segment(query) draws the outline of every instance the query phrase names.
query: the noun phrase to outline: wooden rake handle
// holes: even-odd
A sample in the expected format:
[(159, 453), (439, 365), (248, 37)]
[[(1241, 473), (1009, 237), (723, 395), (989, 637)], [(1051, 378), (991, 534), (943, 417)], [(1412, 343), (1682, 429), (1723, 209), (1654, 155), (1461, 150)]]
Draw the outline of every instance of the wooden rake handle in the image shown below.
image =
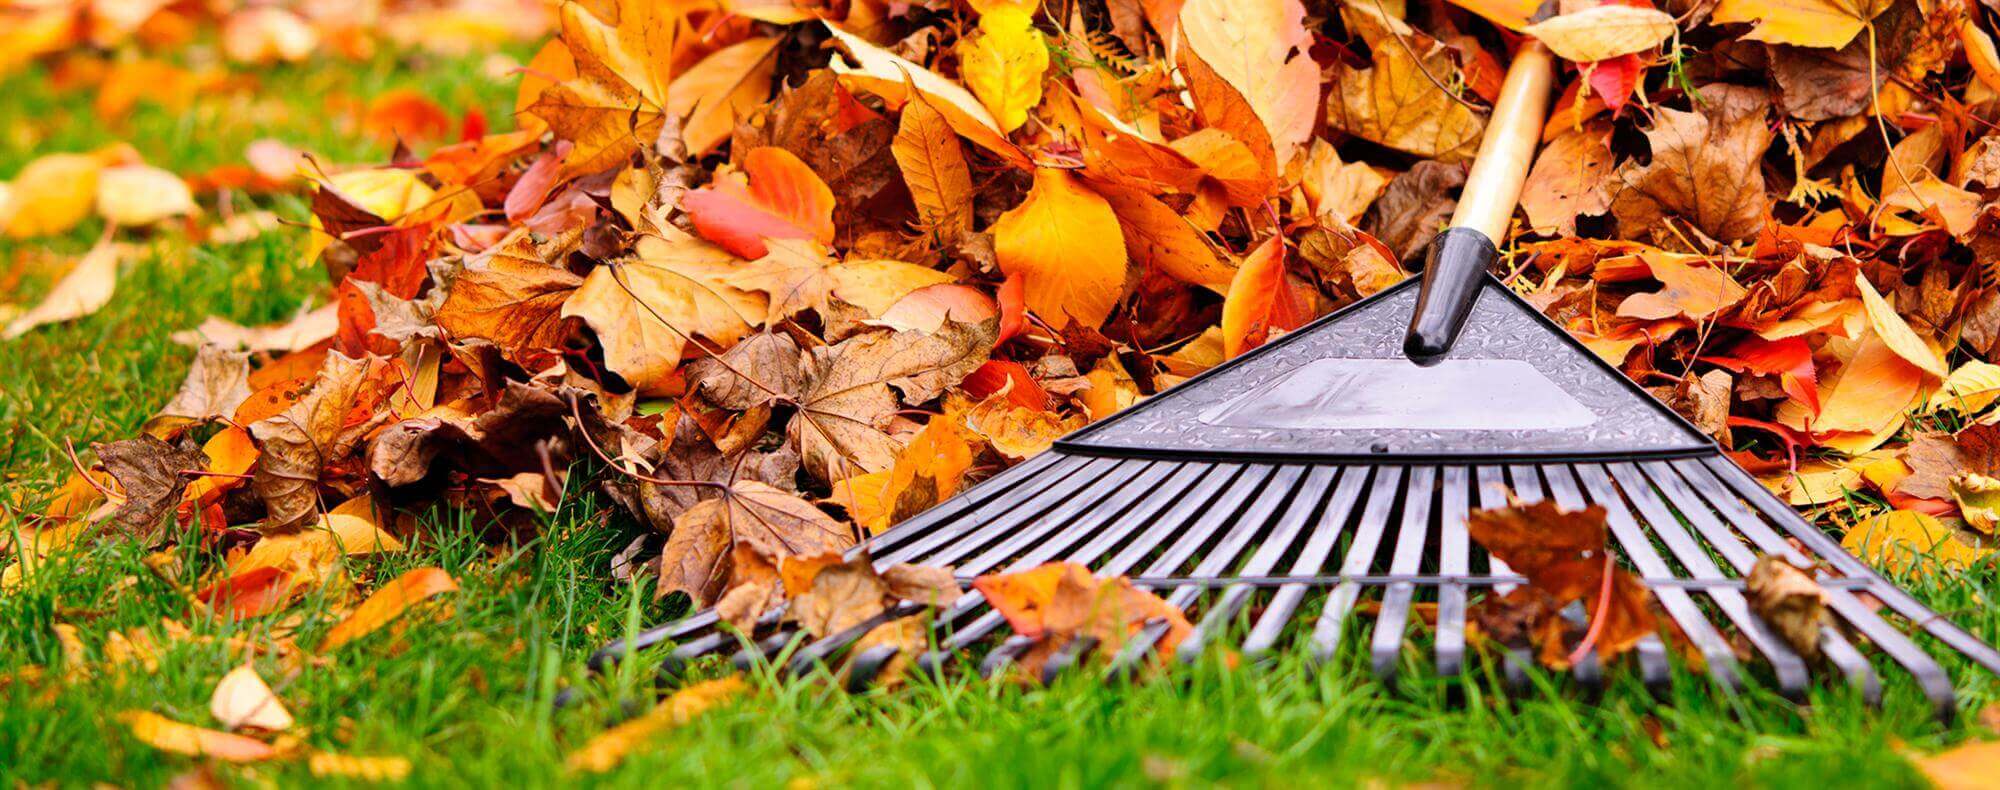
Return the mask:
[(1503, 240), (1536, 149), (1548, 111), (1554, 68), (1552, 56), (1543, 45), (1529, 38), (1520, 47), (1510, 65), (1449, 227), (1434, 238), (1427, 253), (1421, 286), (1404, 345), (1405, 356), (1422, 366), (1439, 362), (1452, 349), (1479, 295), (1482, 277), (1497, 256), (1497, 242)]

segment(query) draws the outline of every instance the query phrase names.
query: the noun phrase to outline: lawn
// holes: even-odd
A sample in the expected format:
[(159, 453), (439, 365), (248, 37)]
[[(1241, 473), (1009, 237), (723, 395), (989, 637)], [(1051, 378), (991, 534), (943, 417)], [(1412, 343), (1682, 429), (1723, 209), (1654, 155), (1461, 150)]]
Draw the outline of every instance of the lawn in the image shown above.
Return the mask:
[[(1904, 757), (1989, 735), (1977, 714), (2000, 695), (1995, 679), (1938, 649), (1960, 686), (1965, 716), (1949, 727), (1934, 724), (1916, 687), (1884, 660), (1884, 704), (1872, 711), (1850, 689), (1822, 683), (1802, 708), (1761, 689), (1726, 698), (1698, 675), (1682, 674), (1662, 705), (1622, 671), (1602, 699), (1586, 702), (1553, 677), (1521, 697), (1500, 694), (1484, 661), (1461, 683), (1412, 681), (1393, 691), (1372, 681), (1360, 656), (1315, 669), (1291, 654), (1268, 665), (1230, 667), (1220, 660), (1110, 687), (1076, 673), (1045, 689), (956, 677), (852, 695), (821, 678), (776, 679), (760, 671), (746, 696), (647, 743), (602, 780), (609, 784), (1029, 786), (1365, 784), (1922, 786), (1923, 779)], [(300, 721), (295, 732), (316, 749), (410, 759), (412, 785), (544, 785), (574, 781), (564, 755), (655, 697), (649, 672), (639, 668), (593, 679), (583, 662), (602, 642), (678, 614), (676, 602), (656, 603), (649, 585), (613, 581), (609, 559), (639, 528), (576, 475), (562, 506), (532, 537), (483, 543), (466, 514), (429, 512), (409, 552), (351, 561), (350, 574), (379, 581), (416, 566), (441, 565), (461, 583), (448, 615), (382, 635), (322, 663), (257, 663)], [(334, 623), (325, 601), (310, 600), (277, 617), (238, 622), (194, 616), (172, 584), (189, 585), (220, 551), (183, 539), (171, 570), (156, 577), (139, 546), (108, 542), (57, 555), (54, 567), (0, 597), (0, 785), (161, 785), (202, 765), (138, 743), (114, 717), (132, 708), (202, 723), (214, 683), (238, 661), (226, 640), (268, 644), (279, 629), (314, 639)], [(246, 243), (195, 246), (164, 232), (154, 254), (128, 264), (111, 304), (93, 316), (0, 345), (0, 465), (9, 499), (32, 506), (70, 474), (65, 447), (129, 437), (174, 391), (192, 354), (168, 338), (214, 314), (249, 325), (287, 319), (308, 299), (325, 299), (324, 275), (303, 257), (306, 230), (287, 225)], [(118, 125), (97, 122), (88, 95), (54, 89), (47, 71), (31, 69), (0, 82), (0, 174), (11, 174), (37, 155), (128, 141), (150, 162), (185, 174), (239, 159), (249, 141), (272, 136), (339, 162), (382, 161), (389, 151), (332, 119), (323, 103), (404, 86), (508, 124), (514, 86), (483, 57), (383, 56), (368, 62), (317, 61), (263, 73), (255, 90), (203, 100), (184, 112), (144, 104)], [(31, 304), (102, 229), (88, 225), (54, 240), (0, 241), (0, 300)], [(1903, 579), (1926, 601), (1989, 641), (2000, 639), (1999, 580), (1989, 563), (1968, 577)], [(212, 767), (227, 784), (311, 782), (305, 761)], [(139, 632), (158, 642), (157, 662), (111, 662), (107, 636)], [(65, 659), (55, 626), (75, 624), (87, 651), (81, 666)], [(294, 222), (307, 217), (301, 199), (281, 196), (267, 206)], [(580, 688), (577, 702), (558, 711), (552, 701), (561, 688)], [(161, 625), (170, 617), (193, 632), (175, 639)]]

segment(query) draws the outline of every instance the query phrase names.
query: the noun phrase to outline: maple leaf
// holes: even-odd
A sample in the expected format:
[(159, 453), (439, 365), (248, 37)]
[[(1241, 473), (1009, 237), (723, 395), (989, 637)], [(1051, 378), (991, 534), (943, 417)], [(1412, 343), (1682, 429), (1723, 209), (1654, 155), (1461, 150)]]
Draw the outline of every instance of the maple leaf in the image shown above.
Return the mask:
[(901, 443), (885, 430), (898, 404), (893, 388), (912, 404), (931, 400), (984, 363), (996, 337), (997, 325), (992, 322), (975, 325), (948, 323), (936, 333), (880, 332), (853, 337), (832, 347), (814, 350), (797, 403), (800, 409), (788, 428), (808, 469), (824, 480), (836, 481), (853, 474), (891, 469)]
[(122, 532), (132, 536), (142, 545), (157, 544), (165, 531), (162, 522), (180, 501), (188, 482), (184, 473), (206, 469), (209, 459), (186, 438), (177, 446), (148, 434), (138, 438), (97, 445), (96, 451), (107, 472), (117, 483), (123, 500), (112, 514), (112, 520)]
[(469, 259), (451, 282), (450, 294), (436, 312), (437, 325), (458, 339), (480, 339), (492, 342), (511, 360), (525, 365), (529, 359), (559, 344), (565, 332), (561, 324), (563, 307), (585, 281), (560, 264), (571, 242), (553, 238), (538, 243), (532, 234), (519, 230), (491, 249)]
[(525, 110), (544, 121), (559, 137), (575, 144), (566, 166), (576, 173), (596, 172), (626, 161), (643, 144), (656, 139), (662, 127), (671, 78), (671, 57), (684, 20), (669, 5), (634, 0), (617, 3), (618, 19), (608, 25), (579, 2), (561, 6), (562, 45), (568, 64)]
[(957, 133), (988, 151), (1018, 164), (1026, 164), (1026, 157), (1008, 141), (998, 122), (979, 99), (963, 87), (924, 67), (894, 54), (827, 21), (826, 29), (854, 60), (853, 64), (838, 57), (829, 66), (848, 85), (879, 95), (898, 107), (910, 100), (910, 90), (918, 92), (938, 110)]
[[(1470, 535), (1485, 549), (1527, 578), (1532, 589), (1549, 597), (1557, 606), (1540, 609), (1535, 617), (1545, 625), (1534, 628), (1541, 642), (1541, 660), (1550, 666), (1565, 667), (1574, 646), (1565, 643), (1561, 629), (1551, 627), (1560, 606), (1581, 600), (1592, 618), (1593, 648), (1606, 659), (1628, 650), (1658, 629), (1651, 607), (1651, 595), (1637, 579), (1613, 562), (1606, 546), (1607, 530), (1604, 509), (1594, 505), (1581, 511), (1566, 511), (1547, 501), (1474, 511), (1466, 522)], [(1519, 599), (1490, 598), (1480, 604), (1482, 608), (1520, 605)]]
[(720, 492), (718, 497), (696, 503), (674, 520), (672, 531), (659, 559), (661, 580), (655, 594), (662, 596), (675, 591), (686, 592), (701, 606), (706, 606), (732, 584), (732, 548), (740, 544), (774, 566), (787, 558), (841, 552), (855, 544), (853, 531), (798, 496), (755, 481), (739, 480)]
[(1171, 655), (1179, 643), (1192, 631), (1192, 626), (1180, 610), (1146, 590), (1139, 589), (1124, 577), (1105, 579), (1094, 576), (1088, 568), (1074, 563), (1051, 563), (1024, 571), (980, 576), (972, 584), (1018, 635), (1036, 640), (1036, 644), (1018, 659), (1017, 666), (1030, 677), (1040, 677), (1043, 664), (1065, 645), (1081, 636), (1098, 640), (1097, 654), (1114, 655), (1125, 641), (1155, 620), (1166, 624), (1154, 657)]
[(1611, 207), (1607, 182), (1616, 162), (1610, 143), (1611, 123), (1602, 119), (1595, 119), (1580, 128), (1567, 129), (1542, 148), (1522, 188), (1520, 206), (1535, 229), (1567, 236), (1576, 235), (1576, 221), (1579, 216), (1602, 214)]
[(1702, 91), (1702, 101), (1697, 112), (1660, 108), (1654, 127), (1646, 132), (1653, 156), (1645, 166), (1629, 161), (1617, 169), (1611, 209), (1625, 238), (1641, 238), (1653, 232), (1670, 216), (1681, 217), (1719, 241), (1737, 241), (1756, 233), (1769, 206), (1760, 161), (1773, 136), (1763, 117), (1769, 102), (1761, 90), (1712, 86)]
[(350, 456), (372, 429), (386, 418), (371, 406), (387, 390), (390, 364), (378, 358), (349, 358), (336, 353), (329, 355), (304, 396), (283, 411), (247, 426), (262, 451), (253, 470), (251, 489), (264, 503), (269, 513), (261, 529), (270, 535), (297, 531), (319, 514), (319, 489), (326, 467)]
[(1332, 86), (1326, 103), (1328, 123), (1338, 129), (1407, 153), (1451, 163), (1471, 159), (1487, 120), (1484, 114), (1469, 107), (1461, 98), (1448, 93), (1428, 75), (1452, 74), (1457, 70), (1445, 50), (1408, 29), (1400, 20), (1381, 18), (1363, 6), (1344, 5), (1343, 16), (1369, 45), (1375, 63), (1364, 70), (1341, 64), (1335, 66)]
[(611, 260), (593, 269), (561, 304), (560, 316), (581, 318), (597, 335), (607, 366), (643, 394), (665, 394), (674, 386), (674, 373), (689, 345), (704, 340), (723, 348), (748, 334), (766, 319), (768, 300), (735, 285), (737, 259), (727, 251), (672, 230), (665, 235), (641, 237), (631, 258)]
[(1108, 203), (1065, 171), (1040, 167), (1025, 202), (1003, 214), (993, 226), (995, 252), (1002, 270), (1022, 280), (1027, 306), (1059, 330), (1075, 320), (1094, 328), (1105, 322), (1124, 290), (1128, 259), (1122, 236), (1105, 232), (1119, 221)]

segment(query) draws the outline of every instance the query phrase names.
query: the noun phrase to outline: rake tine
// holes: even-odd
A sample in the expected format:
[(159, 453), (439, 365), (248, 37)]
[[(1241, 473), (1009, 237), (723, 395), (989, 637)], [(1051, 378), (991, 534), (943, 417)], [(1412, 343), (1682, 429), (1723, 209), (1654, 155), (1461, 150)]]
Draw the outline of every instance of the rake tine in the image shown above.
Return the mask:
[[(1410, 470), (1409, 481), (1406, 485), (1401, 524), (1392, 558), (1390, 572), (1396, 575), (1412, 575), (1419, 571), (1428, 533), (1438, 471), (1435, 467), (1421, 466)], [(1412, 582), (1393, 582), (1386, 589), (1371, 641), (1371, 665), (1374, 675), (1386, 686), (1395, 687), (1397, 664), (1405, 637), (1407, 621), (1416, 587)]]
[(1018, 658), (1035, 644), (1035, 639), (1019, 635), (1014, 635), (1005, 640), (1001, 645), (990, 651), (980, 664), (978, 670), (981, 677), (989, 680), (1016, 662)]
[(1848, 553), (1830, 536), (1797, 518), (1796, 514), (1742, 469), (1719, 458), (1708, 459), (1708, 466), (1754, 508), (1778, 522), (1803, 543), (1850, 576), (1871, 579), (1870, 591), (1895, 611), (1926, 630), (1933, 636), (1993, 673), (2000, 674), (2000, 652), (1950, 621), (1936, 614), (1910, 594), (1884, 579), (1865, 563)]
[[(1105, 498), (1078, 497), (1052, 510), (1044, 516), (1026, 524), (1019, 524), (1017, 520), (997, 520), (995, 524), (1008, 533), (1004, 539), (964, 563), (969, 573), (980, 573), (1028, 550), (1035, 564), (1053, 557), (1063, 549), (1084, 538), (1090, 531), (1129, 504), (1173, 471), (1167, 464), (1150, 468), (1141, 462), (1114, 469), (1105, 477), (1118, 486)], [(1104, 518), (1077, 524), (1070, 524), (1087, 513), (1103, 514)], [(930, 564), (956, 563), (956, 558), (940, 558)], [(1029, 567), (1017, 561), (1012, 567)]]
[[(1362, 515), (1356, 526), (1355, 537), (1342, 563), (1340, 573), (1345, 576), (1364, 574), (1372, 564), (1396, 498), (1403, 471), (1400, 467), (1386, 467), (1378, 470)], [(1321, 615), (1316, 622), (1311, 637), (1311, 660), (1320, 663), (1330, 662), (1338, 651), (1346, 623), (1361, 590), (1358, 583), (1343, 580), (1329, 595)]]
[(1022, 496), (993, 501), (951, 524), (950, 528), (938, 529), (900, 549), (884, 553), (877, 558), (882, 564), (929, 562), (940, 550), (966, 552), (1009, 533), (1015, 526), (1068, 503), (1123, 463), (1117, 459), (1100, 458), (1086, 460), (1076, 471)]
[[(1153, 491), (1129, 516), (1119, 519), (1126, 529), (1106, 533), (1079, 550), (1074, 559), (1085, 563), (1111, 548), (1133, 525), (1148, 524), (1147, 529), (1101, 571), (1108, 574), (1121, 574), (1219, 496), (1222, 502), (1239, 502), (1249, 491), (1236, 493), (1228, 487), (1244, 475), (1245, 467), (1230, 463), (1210, 466), (1190, 465), (1168, 483)], [(918, 668), (928, 673), (940, 673), (950, 659), (997, 628), (1004, 620), (997, 611), (989, 611), (966, 628), (956, 631), (937, 648), (926, 652), (917, 661)], [(941, 623), (951, 622), (977, 606), (983, 599), (975, 592), (963, 597), (954, 612), (940, 619)], [(1191, 475), (1199, 478), (1191, 488), (1186, 488)]]
[[(1439, 572), (1446, 577), (1461, 577), (1469, 574), (1469, 543), (1466, 525), (1470, 479), (1467, 467), (1448, 466), (1443, 469), (1441, 489)], [(1463, 583), (1449, 582), (1440, 586), (1435, 644), (1437, 671), (1441, 677), (1450, 678), (1460, 674), (1465, 646), (1464, 631), (1468, 591)]]
[(1078, 636), (1057, 650), (1044, 665), (1040, 679), (1043, 685), (1053, 684), (1060, 675), (1078, 662), (1081, 657), (1098, 646), (1098, 639), (1090, 636)]
[(1051, 452), (1037, 455), (999, 473), (975, 486), (892, 527), (869, 541), (870, 552), (878, 556), (890, 552), (910, 540), (930, 534), (940, 526), (968, 515), (1033, 481), (1044, 484), (1052, 483), (1082, 467), (1084, 459)]
[[(1494, 509), (1508, 506), (1506, 496), (1509, 491), (1503, 469), (1497, 466), (1483, 465), (1476, 468), (1477, 492), (1481, 509)], [(1514, 693), (1524, 693), (1529, 687), (1527, 668), (1533, 660), (1525, 648), (1502, 645), (1503, 671), (1507, 687)], [(1486, 552), (1489, 574), (1496, 576), (1509, 575), (1514, 572), (1502, 559)], [(1504, 595), (1512, 590), (1513, 585), (1498, 585), (1487, 595)]]
[[(1732, 655), (1726, 642), (1700, 614), (1691, 597), (1678, 588), (1655, 589), (1654, 594), (1708, 659), (1710, 673), (1725, 690), (1732, 692), (1739, 688)], [(1593, 486), (1590, 493), (1607, 511), (1607, 522), (1613, 536), (1643, 576), (1650, 578), (1665, 578), (1673, 575), (1618, 498), (1615, 487), (1605, 491)], [(1671, 676), (1664, 644), (1658, 637), (1650, 635), (1640, 641), (1637, 652), (1644, 682), (1656, 693), (1665, 692)], [(1563, 467), (1544, 467), (1550, 492), (1560, 506), (1567, 509), (1580, 509), (1586, 506), (1585, 499), (1571, 470)], [(1609, 488), (1609, 480), (1602, 480), (1604, 487)]]
[[(1144, 465), (1140, 474), (1103, 500), (1080, 500), (1091, 504), (1081, 512), (1053, 513), (1045, 520), (1051, 527), (1068, 521), (1068, 528), (1060, 531), (1056, 539), (1033, 544), (1033, 548), (1010, 565), (1010, 569), (1031, 566), (1045, 561), (1075, 541), (1110, 523), (1110, 529), (1094, 538), (1079, 554), (1093, 546), (1106, 546), (1132, 531), (1147, 515), (1148, 507), (1142, 503), (1131, 516), (1120, 517), (1141, 496), (1151, 495), (1158, 503), (1149, 509), (1156, 510), (1167, 502), (1162, 493), (1171, 494), (1185, 489), (1187, 482), (1200, 475), (1200, 467), (1173, 463)], [(984, 601), (977, 592), (969, 592), (958, 599), (936, 619), (939, 627), (956, 620)], [(1006, 555), (990, 551), (959, 569), (961, 573), (982, 574)], [(882, 646), (888, 653), (876, 657), (876, 661), (887, 661), (899, 651), (893, 646)], [(823, 648), (816, 644), (811, 649), (825, 653), (843, 646), (845, 642)], [(921, 612), (923, 607), (911, 606), (904, 610), (905, 615)], [(863, 634), (854, 634), (848, 640), (857, 639)], [(944, 561), (956, 561), (954, 556)]]
[[(1326, 504), (1308, 541), (1291, 567), (1291, 573), (1298, 575), (1316, 573), (1321, 570), (1349, 519), (1369, 476), (1368, 467), (1355, 466), (1343, 469), (1336, 489)], [(1310, 589), (1307, 584), (1288, 584), (1280, 586), (1241, 647), (1245, 657), (1256, 658), (1266, 655), (1292, 621), (1292, 616)]]
[[(1675, 476), (1693, 487), (1710, 506), (1764, 553), (1804, 567), (1812, 565), (1812, 560), (1795, 548), (1749, 511), (1698, 461), (1679, 461), (1670, 463), (1650, 462), (1644, 465), (1657, 481)], [(1823, 654), (1848, 677), (1850, 685), (1860, 689), (1869, 704), (1880, 704), (1880, 679), (1872, 665), (1839, 631), (1829, 626), (1822, 626), (1820, 640)], [(1721, 525), (1699, 508), (1692, 510), (1692, 521), (1745, 575), (1755, 562), (1755, 556)]]
[[(1278, 467), (1258, 496), (1247, 508), (1222, 514), (1233, 522), (1232, 526), (1195, 566), (1191, 575), (1195, 578), (1204, 579), (1215, 577), (1231, 565), (1250, 541), (1270, 520), (1277, 509), (1289, 500), (1306, 468), (1298, 465), (1284, 465)], [(1149, 654), (1168, 630), (1166, 622), (1144, 628), (1123, 646), (1108, 671), (1115, 675), (1129, 672), (1134, 665), (1122, 662), (1137, 660)], [(1150, 565), (1144, 576), (1167, 575), (1184, 564), (1200, 542), (1185, 541), (1174, 549), (1187, 545), (1187, 552), (1171, 550)], [(1186, 609), (1202, 591), (1200, 587), (1191, 585), (1177, 589), (1166, 599), (1169, 606)], [(1221, 520), (1216, 520), (1202, 537), (1221, 527)], [(1134, 643), (1141, 646), (1137, 651), (1129, 650)], [(1190, 530), (1191, 537), (1200, 531)]]
[[(1264, 575), (1271, 571), (1320, 509), (1320, 504), (1334, 483), (1339, 470), (1331, 466), (1314, 466), (1310, 471), (1272, 530), (1240, 571), (1244, 575)], [(1198, 658), (1210, 636), (1228, 628), (1231, 621), (1255, 590), (1251, 585), (1237, 584), (1228, 586), (1200, 623), (1196, 625), (1179, 646), (1176, 658), (1184, 663), (1191, 663)]]
[[(1685, 489), (1648, 480), (1635, 465), (1610, 463), (1607, 467), (1631, 501), (1671, 551), (1699, 581), (1727, 582), (1727, 578), (1679, 521), (1661, 502), (1661, 493), (1676, 506), (1681, 517), (1693, 522), (1699, 519), (1712, 519), (1706, 508)], [(1751, 610), (1741, 591), (1731, 587), (1711, 585), (1706, 590), (1715, 603), (1772, 665), (1782, 694), (1795, 701), (1803, 701), (1810, 678), (1803, 660), (1768, 628), (1766, 623)], [(1733, 549), (1742, 550), (1742, 546), (1732, 539)]]
[[(1830, 588), (1824, 590), (1827, 605), (1912, 674), (1925, 695), (1932, 703), (1934, 716), (1940, 723), (1948, 724), (1956, 717), (1957, 707), (1955, 690), (1949, 677), (1932, 657), (1899, 630), (1888, 623), (1846, 589)], [(1870, 585), (1869, 591), (1880, 597), (1879, 589), (1885, 585)]]
[(733, 668), (739, 672), (748, 672), (753, 668), (759, 658), (771, 659), (804, 634), (796, 629), (784, 629), (765, 638), (742, 647), (730, 659)]

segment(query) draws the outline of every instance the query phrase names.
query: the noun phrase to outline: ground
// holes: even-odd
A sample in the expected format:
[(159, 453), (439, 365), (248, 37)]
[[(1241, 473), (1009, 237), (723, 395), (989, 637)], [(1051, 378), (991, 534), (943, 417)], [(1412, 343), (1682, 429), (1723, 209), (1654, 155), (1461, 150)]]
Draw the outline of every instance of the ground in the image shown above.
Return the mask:
[[(1268, 666), (1227, 667), (1220, 661), (1110, 688), (1076, 676), (1043, 690), (959, 679), (850, 696), (819, 678), (779, 681), (760, 675), (747, 698), (654, 740), (607, 777), (610, 784), (1053, 786), (1227, 784), (1726, 785), (1922, 785), (1904, 756), (1987, 735), (1975, 715), (2000, 695), (1997, 680), (1943, 651), (1968, 713), (1952, 727), (1934, 724), (1917, 689), (1893, 668), (1881, 710), (1870, 710), (1848, 689), (1822, 684), (1803, 708), (1761, 690), (1724, 698), (1697, 675), (1682, 675), (1662, 705), (1623, 675), (1602, 699), (1588, 703), (1552, 680), (1523, 697), (1495, 696), (1490, 676), (1452, 687), (1425, 679), (1392, 691), (1372, 682), (1359, 660), (1314, 669), (1291, 657)], [(482, 544), (465, 518), (431, 513), (409, 553), (353, 562), (350, 573), (379, 580), (421, 565), (442, 565), (464, 585), (452, 612), (288, 677), (274, 662), (260, 663), (313, 746), (347, 753), (403, 756), (415, 763), (410, 782), (425, 785), (550, 785), (568, 781), (563, 756), (652, 694), (646, 671), (592, 680), (582, 662), (601, 642), (678, 612), (641, 585), (613, 582), (607, 560), (637, 529), (580, 481), (536, 537)], [(281, 320), (323, 291), (324, 275), (303, 259), (304, 229), (288, 226), (244, 244), (193, 246), (167, 238), (158, 254), (128, 266), (109, 307), (91, 317), (0, 345), (0, 465), (10, 497), (32, 503), (68, 475), (65, 439), (79, 447), (129, 436), (173, 391), (192, 354), (167, 337), (213, 313), (246, 324)], [(196, 639), (166, 643), (155, 670), (68, 672), (52, 626), (74, 622), (94, 651), (107, 633), (180, 620), (200, 635), (266, 640), (273, 622), (198, 620), (130, 545), (98, 545), (59, 557), (60, 568), (0, 597), (0, 785), (159, 785), (199, 765), (137, 743), (113, 716), (133, 708), (203, 723), (214, 682), (235, 663), (228, 649)], [(269, 72), (255, 92), (202, 101), (185, 113), (144, 105), (121, 124), (102, 124), (91, 113), (89, 96), (54, 89), (49, 73), (31, 69), (0, 82), (0, 174), (11, 174), (36, 155), (128, 140), (151, 162), (184, 174), (240, 159), (248, 141), (273, 136), (338, 162), (379, 161), (389, 152), (333, 122), (320, 102), (411, 86), (459, 111), (476, 105), (502, 126), (511, 107), (512, 83), (481, 58), (385, 57), (359, 64), (321, 62)], [(55, 240), (0, 241), (0, 300), (31, 304), (102, 229), (87, 226)], [(1907, 580), (1927, 602), (1990, 641), (2000, 639), (1999, 580), (1990, 565), (1966, 578)], [(309, 781), (303, 761), (215, 769), (225, 782)], [(323, 605), (310, 600), (294, 610), (308, 636), (332, 625)], [(306, 217), (301, 200), (281, 197), (269, 206), (293, 221)], [(557, 711), (552, 698), (568, 686), (582, 687), (579, 703)], [(185, 548), (182, 568), (202, 567), (201, 548)], [(50, 676), (25, 681), (35, 665)]]

